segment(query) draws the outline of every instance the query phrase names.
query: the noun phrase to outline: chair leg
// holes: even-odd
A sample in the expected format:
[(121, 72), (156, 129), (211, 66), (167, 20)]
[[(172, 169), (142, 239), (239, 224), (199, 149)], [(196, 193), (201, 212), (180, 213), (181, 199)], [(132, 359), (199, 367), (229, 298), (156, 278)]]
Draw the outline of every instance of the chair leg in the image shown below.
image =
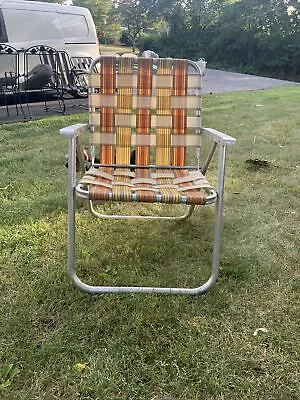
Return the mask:
[(215, 284), (219, 273), (220, 258), (221, 246), (222, 222), (223, 208), (223, 202), (224, 182), (225, 172), (226, 150), (226, 146), (221, 145), (219, 150), (218, 171), (218, 176), (217, 187), (218, 197), (215, 204), (215, 219), (214, 236), (213, 249), (212, 264), (211, 273), (210, 277), (205, 284), (198, 288), (198, 294), (202, 294)]
[(76, 179), (76, 142), (74, 137), (69, 140), (68, 157), (68, 273), (70, 277), (74, 282), (76, 284), (75, 261), (75, 190), (74, 190)]

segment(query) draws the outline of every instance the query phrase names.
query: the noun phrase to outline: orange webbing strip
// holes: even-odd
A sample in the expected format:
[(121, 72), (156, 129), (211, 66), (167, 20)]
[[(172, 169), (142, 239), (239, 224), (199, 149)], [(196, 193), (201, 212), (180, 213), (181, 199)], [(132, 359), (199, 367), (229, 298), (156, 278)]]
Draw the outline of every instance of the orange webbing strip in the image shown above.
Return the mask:
[[(138, 79), (137, 96), (151, 97), (152, 93), (152, 59), (144, 59), (140, 58), (139, 61)], [(136, 135), (150, 135), (151, 131), (151, 109), (147, 108), (141, 108), (137, 109), (136, 120)], [(136, 146), (136, 165), (148, 165), (150, 157), (150, 150), (149, 146)]]
[(140, 58), (139, 61), (139, 69), (138, 78), (137, 95), (140, 96), (151, 96), (152, 94), (152, 74), (153, 64), (152, 59), (148, 58)]
[(176, 96), (185, 96), (187, 91), (187, 79), (188, 81), (187, 72), (187, 60), (180, 60), (176, 59), (178, 60), (174, 60), (173, 81), (173, 95)]
[[(184, 194), (188, 196), (188, 200), (187, 204), (196, 204), (200, 205), (205, 203), (205, 194), (201, 193), (202, 192), (196, 189), (187, 190)], [(175, 177), (178, 178), (189, 176), (189, 171), (187, 170), (176, 170), (178, 171), (174, 171)], [(183, 187), (187, 184), (185, 183), (179, 183), (179, 188)]]
[[(173, 112), (172, 118), (173, 134), (176, 135), (184, 135), (185, 133), (187, 120), (186, 115), (186, 110), (182, 109), (174, 109)], [(173, 150), (172, 165), (177, 166), (184, 166), (185, 160), (185, 156), (186, 150), (184, 146), (179, 146), (181, 147), (175, 147)]]
[[(103, 57), (102, 62), (100, 76), (100, 96), (111, 95), (115, 93), (116, 87), (116, 80), (115, 76), (116, 64), (115, 66), (116, 58), (114, 57)], [(100, 133), (115, 133), (115, 116), (113, 107), (102, 107), (99, 114), (100, 116)], [(113, 145), (102, 145), (100, 151), (100, 159), (102, 163), (107, 164), (112, 164), (114, 161), (114, 149)]]
[[(137, 88), (137, 97), (141, 96), (151, 98), (152, 94), (152, 79), (153, 63), (152, 59), (139, 59), (138, 83)], [(137, 136), (141, 135), (146, 136), (151, 134), (151, 108), (138, 108), (136, 116), (136, 134)], [(136, 146), (136, 164), (145, 166), (149, 164), (150, 160), (150, 146)], [(137, 191), (137, 195), (140, 197), (141, 201), (147, 201), (149, 202), (154, 201), (154, 197), (153, 192), (145, 190)], [(149, 178), (149, 171), (145, 169), (136, 169), (136, 178)], [(145, 183), (140, 185), (143, 189), (149, 187), (149, 184)]]
[[(187, 60), (175, 60), (174, 64), (173, 83), (173, 96), (187, 96)], [(173, 109), (172, 115), (172, 119), (173, 135), (184, 135), (187, 127), (186, 109)], [(173, 152), (172, 165), (177, 166), (184, 166), (185, 160), (185, 147), (182, 146), (174, 148)]]
[[(136, 136), (141, 135), (145, 136), (151, 134), (151, 110), (149, 109), (139, 109), (137, 110), (136, 119)], [(136, 149), (136, 164), (138, 165), (142, 165), (144, 166), (149, 164), (150, 154), (150, 147), (149, 145), (147, 146), (137, 146)]]
[(102, 93), (105, 94), (115, 94), (116, 82), (115, 72), (116, 68), (116, 57), (108, 57), (106, 56), (102, 58), (101, 74), (100, 72), (101, 78), (101, 85)]

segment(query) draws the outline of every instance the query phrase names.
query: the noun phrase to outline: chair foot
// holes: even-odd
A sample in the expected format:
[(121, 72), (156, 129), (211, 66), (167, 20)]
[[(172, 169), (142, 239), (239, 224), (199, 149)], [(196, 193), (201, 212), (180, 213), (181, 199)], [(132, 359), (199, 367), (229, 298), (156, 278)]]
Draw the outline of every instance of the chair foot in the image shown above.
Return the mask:
[(92, 294), (104, 294), (115, 293), (113, 294), (129, 293), (133, 294), (136, 293), (151, 294), (184, 295), (199, 295), (203, 294), (211, 288), (215, 284), (215, 279), (211, 276), (202, 286), (195, 288), (177, 288), (167, 287), (169, 288), (162, 287), (130, 286), (99, 286), (89, 285), (83, 282), (77, 275), (74, 269), (74, 266), (69, 265), (68, 273), (74, 284), (79, 290)]

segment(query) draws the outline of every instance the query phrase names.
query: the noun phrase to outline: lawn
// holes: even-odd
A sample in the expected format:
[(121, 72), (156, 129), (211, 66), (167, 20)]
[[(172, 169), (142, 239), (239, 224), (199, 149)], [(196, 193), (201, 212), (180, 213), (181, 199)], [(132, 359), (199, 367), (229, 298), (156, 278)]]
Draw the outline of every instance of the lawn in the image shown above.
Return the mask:
[[(296, 400), (300, 399), (299, 380), (299, 256), (300, 218), (299, 173), (300, 91), (297, 87), (272, 90), (208, 96), (204, 98), (204, 125), (219, 129), (237, 138), (237, 145), (229, 149), (226, 179), (221, 268), (219, 279), (213, 289), (201, 297), (150, 295), (87, 295), (74, 288), (66, 275), (67, 217), (65, 156), (68, 143), (57, 134), (60, 127), (80, 121), (86, 121), (86, 114), (52, 117), (38, 121), (0, 126), (1, 165), (0, 174), (0, 316), (0, 398), (6, 400), (149, 400), (157, 396), (170, 395), (179, 400)], [(165, 284), (167, 279), (176, 284), (196, 284), (207, 271), (210, 260), (210, 230), (213, 220), (213, 210), (209, 207), (196, 210), (193, 218), (183, 223), (130, 221), (95, 221), (91, 231), (87, 225), (91, 219), (83, 206), (78, 215), (79, 268), (89, 274), (88, 280), (97, 279), (107, 283), (119, 283), (121, 278), (128, 283), (151, 283)], [(5, 367), (12, 363), (11, 382)], [(267, 161), (258, 165), (247, 161), (256, 159)]]
[[(104, 44), (100, 44), (100, 50), (101, 54), (113, 55), (114, 54), (119, 54), (121, 55), (125, 53), (132, 53), (132, 49), (131, 47), (123, 46), (109, 45), (105, 46)], [(138, 53), (138, 50), (135, 52)]]

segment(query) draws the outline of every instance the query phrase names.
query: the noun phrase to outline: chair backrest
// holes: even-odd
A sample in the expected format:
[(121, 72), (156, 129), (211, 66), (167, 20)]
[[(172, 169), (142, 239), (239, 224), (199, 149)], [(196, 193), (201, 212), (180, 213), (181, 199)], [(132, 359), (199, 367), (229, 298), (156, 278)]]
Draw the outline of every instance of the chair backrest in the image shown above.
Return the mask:
[(82, 88), (87, 91), (87, 80), (86, 82), (84, 71), (88, 71), (93, 60), (89, 57), (79, 57), (71, 59), (70, 58), (68, 53), (64, 51), (58, 51), (57, 53), (56, 62), (57, 74), (59, 81), (59, 86), (65, 91), (71, 93), (82, 92)]
[[(153, 164), (162, 167), (169, 166), (181, 168), (186, 164), (186, 149), (190, 147), (199, 147), (199, 136), (201, 124), (200, 114), (201, 104), (200, 90), (201, 86), (201, 72), (197, 64), (191, 61), (178, 59), (148, 58), (109, 56), (101, 56), (95, 60), (91, 66), (89, 77), (89, 118), (91, 134), (91, 143), (94, 149), (98, 149), (100, 161), (102, 165), (116, 164), (121, 165), (131, 165), (130, 160), (131, 151), (135, 150), (135, 164), (139, 166), (148, 166)], [(150, 147), (156, 147), (153, 152)], [(96, 66), (98, 73), (94, 70)]]
[(73, 89), (77, 86), (74, 81), (74, 76), (72, 72), (72, 67), (70, 61), (69, 55), (64, 51), (58, 51), (53, 48), (49, 46), (42, 45), (39, 45), (28, 48), (25, 52), (24, 62), (25, 62), (24, 70), (26, 76), (30, 71), (30, 70), (38, 64), (43, 64), (47, 65), (51, 67), (54, 73), (56, 79), (56, 83), (60, 88), (66, 90)]
[(42, 78), (41, 84), (39, 88), (41, 89), (47, 86), (52, 87), (50, 88), (56, 87), (56, 79), (58, 68), (57, 55), (57, 51), (53, 48), (49, 46), (43, 45), (36, 45), (29, 48), (24, 51), (24, 65), (25, 87), (28, 78), (32, 72), (37, 70), (37, 67), (41, 65), (45, 65), (51, 68), (52, 72), (52, 76), (51, 80), (47, 79), (45, 85)]
[(59, 51), (58, 54), (57, 60), (58, 66), (58, 71), (59, 77), (61, 81), (61, 85), (67, 92), (69, 89), (74, 90), (76, 87), (76, 83), (74, 78), (74, 74), (72, 72), (72, 67), (71, 65), (69, 56), (67, 52), (63, 51)]

